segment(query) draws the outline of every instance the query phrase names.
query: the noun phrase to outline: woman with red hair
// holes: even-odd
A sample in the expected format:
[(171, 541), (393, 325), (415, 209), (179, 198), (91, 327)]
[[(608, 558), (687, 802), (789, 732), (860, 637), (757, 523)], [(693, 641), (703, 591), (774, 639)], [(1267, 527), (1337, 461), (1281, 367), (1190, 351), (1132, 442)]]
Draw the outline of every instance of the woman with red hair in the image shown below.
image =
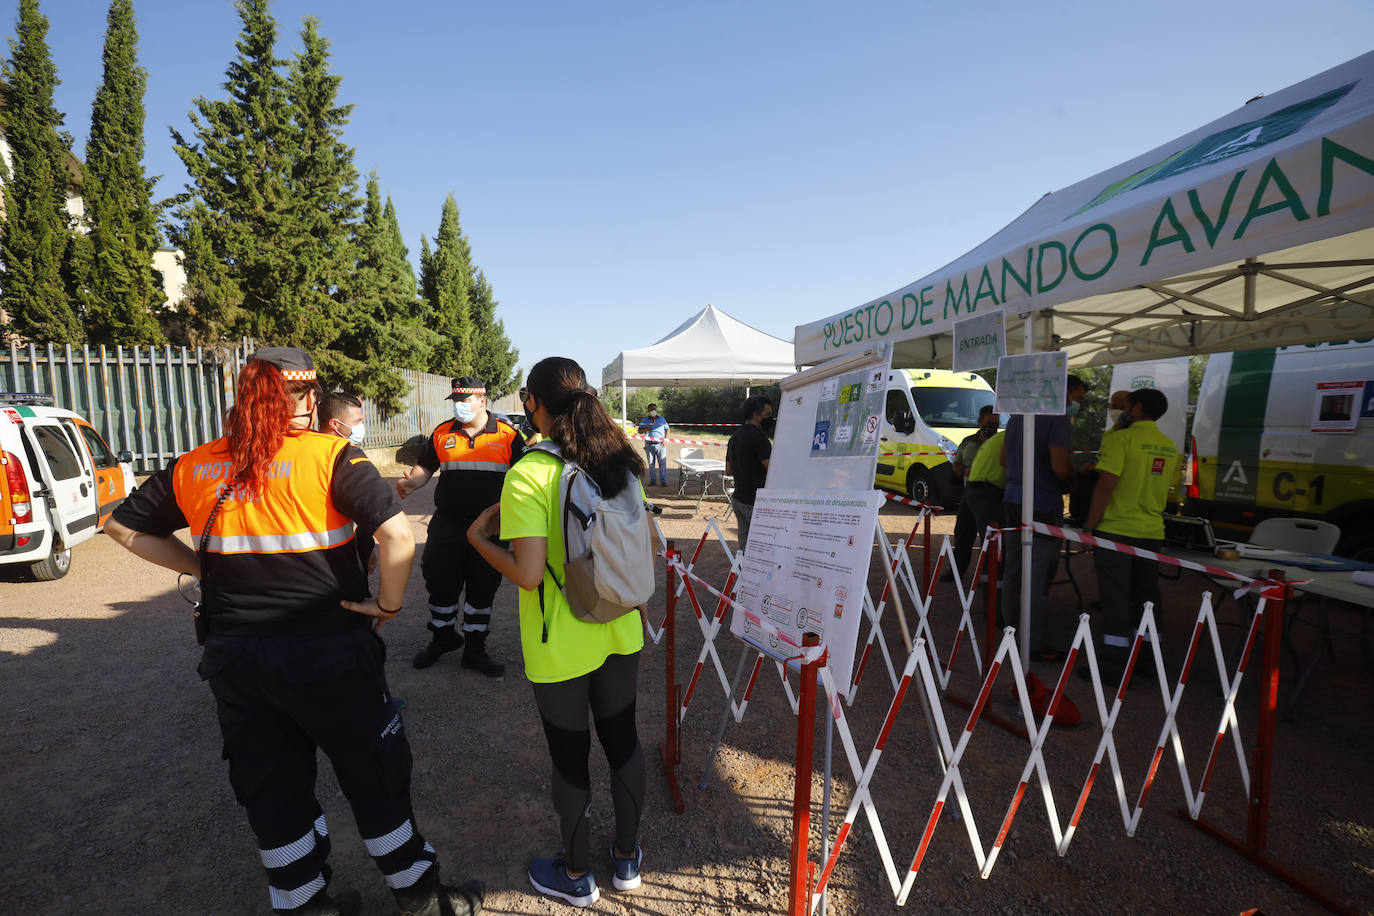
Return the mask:
[[(134, 492), (108, 522), (107, 533), (144, 560), (198, 578), (203, 598), (196, 611), (197, 634), (205, 647), (198, 670), (215, 695), (231, 784), (257, 838), (273, 911), (320, 915), (356, 913), (361, 902), (355, 891), (327, 891), (329, 838), (323, 810), (314, 796), (317, 749), (328, 755), (367, 847), (404, 912), (476, 914), (485, 894), (480, 880), (452, 888), (441, 884), (436, 856), (415, 825), (410, 796), (411, 751), (384, 677), (385, 646), (373, 629), (399, 614), (414, 553), (413, 531), (394, 494), (362, 452), (343, 438), (310, 431), (321, 392), (310, 355), (294, 347), (260, 349), (239, 374), (237, 401), (227, 416), (227, 434), (180, 457)], [(356, 525), (373, 530), (380, 552), (378, 597), (372, 600), (354, 542)], [(188, 525), (199, 546), (194, 552), (174, 534)]]

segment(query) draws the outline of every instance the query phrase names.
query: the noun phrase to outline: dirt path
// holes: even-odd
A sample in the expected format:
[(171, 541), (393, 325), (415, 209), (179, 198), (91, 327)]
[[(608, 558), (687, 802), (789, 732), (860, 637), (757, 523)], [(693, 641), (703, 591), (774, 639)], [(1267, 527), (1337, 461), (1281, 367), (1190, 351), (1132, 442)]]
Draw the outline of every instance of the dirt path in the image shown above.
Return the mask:
[[(0, 579), (0, 677), (6, 709), (0, 720), (0, 913), (266, 913), (268, 906), (251, 834), (228, 786), (210, 694), (198, 680), (190, 617), (170, 575), (141, 564), (102, 536), (75, 551), (72, 574), (53, 584)], [(515, 591), (507, 584), (498, 593), (490, 650), (509, 666), (496, 682), (459, 669), (453, 656), (420, 673), (408, 661), (426, 641), (424, 602), (417, 570), (408, 593), (406, 615), (386, 629), (392, 690), (407, 700), (404, 716), (415, 755), (414, 792), (418, 817), (449, 875), (479, 875), (489, 883), (488, 912), (513, 915), (567, 911), (532, 894), (524, 872), (528, 859), (556, 849), (546, 750), (516, 644)], [(1019, 912), (1183, 911), (1296, 913), (1315, 909), (1309, 901), (1175, 816), (1184, 794), (1170, 747), (1134, 838), (1126, 837), (1112, 779), (1101, 773), (1067, 855), (1056, 857), (1043, 798), (1034, 776), (991, 877), (980, 881), (966, 826), (947, 808), (908, 902), (908, 911)], [(663, 914), (782, 912), (785, 904), (795, 722), (772, 664), (766, 666), (742, 724), (731, 724), (705, 790), (698, 787), (722, 710), (723, 691), (709, 664), (686, 718), (681, 776), (688, 812), (675, 816), (654, 749), (664, 730), (663, 646), (650, 645), (643, 656), (639, 721), (650, 762), (650, 794), (643, 832), (646, 883), (638, 894), (611, 891), (604, 863), (596, 863), (604, 895), (593, 912)], [(1280, 726), (1270, 831), (1272, 852), (1333, 892), (1369, 909), (1374, 902), (1374, 711), (1370, 677), (1357, 674), (1320, 676), (1309, 690), (1301, 720)], [(900, 874), (906, 872), (940, 784), (927, 727), (914, 702), (905, 704), (875, 776), (873, 795)], [(982, 846), (992, 844), (1028, 754), (1025, 740), (980, 725), (961, 768)], [(896, 912), (868, 821), (861, 814), (832, 882), (830, 913)], [(329, 814), (337, 879), (364, 892), (364, 913), (391, 913), (390, 899), (356, 836), (350, 814), (327, 764), (321, 767), (318, 796)], [(1069, 688), (1088, 714), (1081, 728), (1053, 732), (1044, 751), (1058, 815), (1067, 819), (1102, 735), (1084, 685)], [(1134, 802), (1164, 717), (1157, 687), (1133, 688), (1116, 733), (1128, 798)], [(1200, 663), (1180, 714), (1180, 733), (1194, 786), (1218, 719), (1217, 676)], [(870, 670), (848, 715), (865, 760), (894, 693), (881, 664)], [(1240, 832), (1245, 800), (1229, 740), (1203, 813)], [(650, 495), (665, 504), (664, 530), (687, 546), (722, 505), (663, 497), (657, 488)], [(1200, 583), (1188, 578), (1166, 590), (1168, 647), (1177, 653), (1196, 612)], [(604, 760), (593, 752), (594, 844), (606, 843), (610, 831)], [(946, 653), (958, 616), (950, 585), (941, 585), (932, 619), (938, 645)], [(685, 605), (679, 620), (678, 668), (685, 680), (702, 644), (699, 629)], [(834, 764), (837, 819), (853, 790), (853, 777), (837, 740)], [(1074, 592), (1064, 583), (1053, 594), (1061, 636), (1074, 625)], [(708, 546), (697, 569), (712, 583), (722, 583), (726, 567), (719, 546)], [(421, 541), (431, 508), (429, 487), (406, 506)], [(1247, 747), (1253, 742), (1255, 683), (1241, 691), (1241, 719)], [(889, 531), (906, 533), (914, 515), (891, 505), (882, 514)], [(742, 646), (726, 633), (718, 642), (726, 672), (733, 672)], [(1090, 562), (1074, 560), (1085, 603), (1094, 596)], [(976, 678), (957, 668), (953, 691), (973, 695)], [(1011, 713), (1005, 679), (993, 693), (992, 710)], [(944, 713), (956, 735), (967, 714), (947, 701)], [(1352, 641), (1336, 644), (1341, 665), (1359, 658)], [(889, 615), (884, 636), (897, 655), (902, 644)], [(819, 826), (822, 779), (816, 776), (814, 822)]]

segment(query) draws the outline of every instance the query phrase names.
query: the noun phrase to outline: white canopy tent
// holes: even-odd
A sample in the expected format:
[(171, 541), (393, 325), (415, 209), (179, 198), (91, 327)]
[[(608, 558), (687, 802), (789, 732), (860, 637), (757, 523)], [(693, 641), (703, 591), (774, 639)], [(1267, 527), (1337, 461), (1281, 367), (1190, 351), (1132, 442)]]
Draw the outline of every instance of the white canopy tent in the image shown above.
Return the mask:
[(792, 342), (765, 333), (741, 322), (712, 305), (708, 306), (651, 346), (623, 351), (602, 370), (602, 386), (621, 384), (623, 405), (627, 386), (750, 385), (778, 380), (795, 373)]
[[(1063, 350), (1072, 365), (1094, 365), (1365, 337), (1374, 333), (1374, 51), (1271, 95), (1252, 100), (1236, 111), (1114, 168), (1044, 197), (1004, 229), (949, 265), (885, 296), (795, 329), (797, 364), (817, 364), (889, 340), (894, 345), (894, 366), (951, 365), (953, 324), (972, 315), (1004, 310), (1005, 341), (1023, 337), (1025, 350)], [(1025, 662), (1031, 576), (1022, 576), (1022, 654)], [(1032, 480), (1032, 449), (1025, 449), (1022, 475)], [(1023, 568), (1029, 569), (1031, 538), (1022, 538)], [(1031, 500), (1023, 504), (1023, 525), (1031, 524)]]
[(1045, 320), (1034, 322), (1035, 349), (1067, 351), (1072, 365), (1093, 365), (1367, 336), (1374, 325), (1374, 51), (1274, 94), (1251, 101), (1234, 112), (1114, 168), (1044, 197), (1005, 228), (958, 260), (885, 296), (795, 329), (797, 364), (815, 364), (884, 339), (894, 341), (894, 365), (949, 365), (953, 323), (974, 314), (1006, 309), (1008, 339), (1014, 339), (1019, 313), (1040, 312)]

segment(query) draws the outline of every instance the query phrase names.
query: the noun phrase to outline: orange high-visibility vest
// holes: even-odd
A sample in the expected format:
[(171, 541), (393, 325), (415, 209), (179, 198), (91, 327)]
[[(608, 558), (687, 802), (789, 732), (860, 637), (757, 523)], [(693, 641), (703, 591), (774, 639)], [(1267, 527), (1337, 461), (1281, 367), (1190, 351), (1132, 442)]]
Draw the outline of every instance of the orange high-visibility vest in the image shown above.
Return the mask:
[[(207, 552), (224, 555), (300, 553), (334, 548), (354, 539), (354, 523), (333, 506), (329, 497), (333, 467), (340, 451), (349, 444), (346, 439), (310, 431), (287, 435), (270, 465), (260, 495), (248, 500), (241, 489), (225, 499), (207, 545)], [(172, 480), (178, 504), (189, 525), (196, 546), (223, 487), (227, 486), (235, 474), (225, 439), (219, 439), (198, 448), (178, 459)]]

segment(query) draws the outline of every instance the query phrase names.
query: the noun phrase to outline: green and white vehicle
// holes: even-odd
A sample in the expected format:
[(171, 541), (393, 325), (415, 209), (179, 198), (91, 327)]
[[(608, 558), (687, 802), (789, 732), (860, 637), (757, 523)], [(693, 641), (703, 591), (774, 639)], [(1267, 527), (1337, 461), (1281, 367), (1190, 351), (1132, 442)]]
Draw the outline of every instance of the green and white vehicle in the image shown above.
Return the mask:
[(1256, 523), (1271, 516), (1299, 516), (1326, 520), (1341, 527), (1340, 555), (1374, 561), (1374, 339), (1220, 354), (1210, 357), (1200, 391), (1190, 447), (1188, 513), (1210, 518), (1218, 531), (1244, 539)]
[(954, 508), (963, 486), (951, 466), (960, 442), (976, 430), (979, 409), (994, 402), (994, 391), (983, 378), (974, 373), (934, 369), (892, 369), (889, 375), (884, 420), (881, 430), (875, 482), (880, 487), (906, 494), (913, 499)]

